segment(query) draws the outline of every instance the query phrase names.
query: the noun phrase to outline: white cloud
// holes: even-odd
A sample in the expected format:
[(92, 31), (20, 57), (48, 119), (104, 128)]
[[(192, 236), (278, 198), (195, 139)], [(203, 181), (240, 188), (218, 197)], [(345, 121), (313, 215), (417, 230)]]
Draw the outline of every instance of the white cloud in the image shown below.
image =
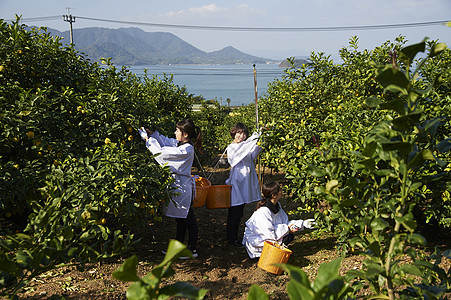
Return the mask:
[(247, 4), (241, 4), (235, 7), (219, 6), (215, 4), (210, 4), (198, 7), (193, 7), (176, 11), (170, 11), (159, 15), (160, 18), (180, 19), (191, 18), (189, 19), (202, 18), (210, 18), (235, 19), (238, 17), (259, 17), (267, 15), (267, 11), (262, 9), (253, 8)]

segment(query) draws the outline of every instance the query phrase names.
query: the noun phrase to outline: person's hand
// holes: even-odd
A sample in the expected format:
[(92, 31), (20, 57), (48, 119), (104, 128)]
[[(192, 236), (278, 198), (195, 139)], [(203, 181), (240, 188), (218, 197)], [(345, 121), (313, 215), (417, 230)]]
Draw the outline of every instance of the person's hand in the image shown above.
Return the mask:
[(148, 135), (146, 131), (143, 127), (142, 127), (138, 129), (139, 134), (143, 140), (147, 141), (148, 137)]
[(302, 229), (300, 228), (294, 224), (292, 224), (287, 227), (289, 227), (289, 231), (292, 233), (294, 233)]
[(303, 224), (305, 228), (309, 229), (313, 229), (317, 224), (314, 219), (308, 219), (304, 220)]

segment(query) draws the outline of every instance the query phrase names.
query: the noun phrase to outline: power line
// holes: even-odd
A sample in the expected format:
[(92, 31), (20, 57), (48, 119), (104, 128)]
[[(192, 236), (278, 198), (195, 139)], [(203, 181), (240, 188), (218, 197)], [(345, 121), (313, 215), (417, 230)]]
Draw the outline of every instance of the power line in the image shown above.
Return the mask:
[(94, 18), (77, 16), (77, 18), (95, 21), (118, 23), (133, 25), (149, 26), (160, 27), (173, 28), (186, 29), (209, 30), (236, 31), (333, 31), (356, 30), (363, 30), (382, 29), (395, 28), (412, 27), (429, 26), (442, 25), (446, 24), (449, 20), (443, 21), (420, 22), (414, 23), (388, 24), (382, 25), (345, 26), (329, 27), (241, 27), (219, 26), (186, 25), (164, 24), (158, 23), (136, 22)]
[[(22, 18), (21, 17), (20, 22), (28, 21), (29, 22), (41, 21), (54, 20), (61, 20), (61, 15), (56, 15), (58, 16), (49, 16), (43, 17), (25, 18), (27, 19)], [(11, 22), (16, 21), (16, 19), (10, 20), (4, 20), (7, 22)]]
[[(146, 22), (124, 21), (118, 20), (97, 18), (78, 16), (73, 16), (79, 19), (89, 20), (93, 21), (134, 25), (158, 27), (183, 29), (200, 30), (236, 31), (276, 31), (280, 32), (305, 31), (305, 32), (312, 31), (338, 31), (361, 30), (394, 29), (392, 28), (420, 27), (446, 25), (450, 20), (433, 21), (410, 23), (389, 24), (373, 25), (347, 26), (312, 27), (245, 27), (223, 26), (184, 25), (174, 24), (152, 23)], [(52, 16), (48, 17), (31, 18), (21, 19), (21, 21), (39, 21), (57, 18), (61, 18), (61, 16)]]

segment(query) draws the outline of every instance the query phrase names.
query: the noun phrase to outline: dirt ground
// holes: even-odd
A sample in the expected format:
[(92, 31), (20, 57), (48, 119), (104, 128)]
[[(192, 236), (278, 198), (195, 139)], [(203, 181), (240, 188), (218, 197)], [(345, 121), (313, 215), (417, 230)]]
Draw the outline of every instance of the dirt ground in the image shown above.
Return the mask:
[[(271, 299), (288, 299), (286, 288), (287, 284), (290, 279), (287, 274), (277, 275), (266, 272), (257, 266), (257, 262), (249, 259), (244, 248), (235, 248), (227, 244), (225, 240), (225, 233), (227, 209), (217, 209), (210, 210), (203, 207), (194, 209), (199, 227), (199, 257), (186, 260), (179, 260), (172, 265), (175, 270), (175, 275), (167, 282), (185, 281), (199, 288), (209, 289), (205, 299), (247, 299), (249, 288), (255, 283), (265, 290)], [(126, 299), (125, 294), (129, 284), (114, 279), (111, 275), (129, 255), (117, 259), (93, 265), (87, 271), (79, 272), (74, 268), (65, 268), (51, 271), (36, 278), (19, 296), (24, 299), (49, 299), (53, 295), (61, 295), (68, 299)], [(303, 232), (297, 235), (289, 247), (293, 252), (288, 262), (301, 268), (313, 279), (316, 275), (317, 269), (321, 263), (330, 261), (340, 255), (335, 248), (335, 239), (332, 235)], [(147, 230), (141, 232), (144, 241), (128, 255), (137, 254), (140, 260), (137, 273), (141, 277), (149, 273), (154, 266), (163, 260), (164, 255), (160, 252), (167, 247), (168, 239), (175, 237), (175, 220), (165, 217), (162, 222), (155, 223)], [(343, 259), (340, 272), (344, 273), (350, 269), (361, 269), (363, 257), (359, 256), (350, 256)], [(224, 184), (224, 176), (228, 176), (228, 170), (219, 170), (212, 178), (212, 184)], [(246, 206), (243, 222), (249, 218), (255, 206), (251, 204)], [(280, 176), (265, 174), (264, 181), (270, 179), (281, 180)]]

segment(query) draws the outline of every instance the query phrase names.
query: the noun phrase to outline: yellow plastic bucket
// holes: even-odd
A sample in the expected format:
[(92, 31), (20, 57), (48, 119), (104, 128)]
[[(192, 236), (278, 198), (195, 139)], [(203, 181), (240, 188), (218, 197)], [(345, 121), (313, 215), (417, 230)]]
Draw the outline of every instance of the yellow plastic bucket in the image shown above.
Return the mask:
[(278, 266), (273, 265), (275, 264), (286, 264), (289, 258), (292, 253), (292, 251), (273, 242), (269, 241), (265, 241), (261, 255), (258, 262), (258, 266), (262, 269), (268, 272), (279, 275), (284, 271)]
[(201, 177), (197, 177), (196, 179), (195, 177), (196, 189), (196, 193), (193, 202), (193, 207), (201, 207), (205, 204), (209, 188), (210, 188), (211, 184), (209, 180), (205, 178)]
[(230, 200), (231, 196), (231, 190), (232, 186), (230, 185), (211, 185), (208, 191), (208, 193), (206, 201), (206, 205), (207, 209), (229, 208), (231, 204)]

